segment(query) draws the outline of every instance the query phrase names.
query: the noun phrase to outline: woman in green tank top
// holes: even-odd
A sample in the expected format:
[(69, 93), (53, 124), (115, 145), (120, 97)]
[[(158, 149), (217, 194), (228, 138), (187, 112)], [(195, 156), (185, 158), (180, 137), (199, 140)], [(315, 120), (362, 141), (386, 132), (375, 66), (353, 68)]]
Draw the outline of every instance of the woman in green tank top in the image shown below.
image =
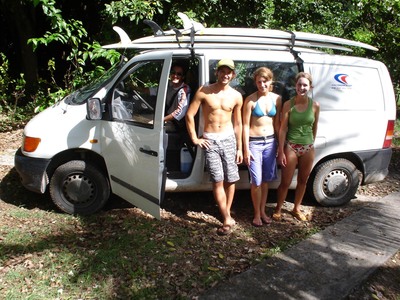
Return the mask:
[(284, 202), (296, 168), (298, 168), (297, 183), (295, 194), (294, 206), (291, 213), (297, 219), (301, 221), (307, 221), (307, 217), (301, 212), (300, 207), (305, 193), (307, 181), (311, 171), (315, 154), (313, 145), (316, 136), (320, 107), (318, 102), (314, 101), (307, 96), (312, 87), (312, 77), (309, 73), (300, 72), (296, 77), (296, 96), (284, 104), (282, 109), (281, 124), (279, 134), (278, 157), (278, 163), (282, 166), (281, 171), (281, 182), (278, 188), (277, 195), (277, 205), (273, 214), (273, 219), (277, 221), (281, 220), (281, 210)]

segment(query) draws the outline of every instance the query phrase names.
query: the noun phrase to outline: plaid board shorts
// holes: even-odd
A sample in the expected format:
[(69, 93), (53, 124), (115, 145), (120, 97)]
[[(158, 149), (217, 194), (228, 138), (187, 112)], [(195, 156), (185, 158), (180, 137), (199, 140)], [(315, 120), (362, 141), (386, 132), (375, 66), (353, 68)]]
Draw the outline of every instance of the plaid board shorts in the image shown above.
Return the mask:
[(240, 179), (238, 170), (238, 166), (236, 163), (236, 140), (234, 135), (231, 135), (225, 139), (220, 140), (216, 140), (208, 139), (211, 143), (210, 149), (205, 149), (205, 159), (207, 168), (210, 174), (211, 180), (213, 182), (218, 182), (223, 181), (231, 183), (238, 181)]

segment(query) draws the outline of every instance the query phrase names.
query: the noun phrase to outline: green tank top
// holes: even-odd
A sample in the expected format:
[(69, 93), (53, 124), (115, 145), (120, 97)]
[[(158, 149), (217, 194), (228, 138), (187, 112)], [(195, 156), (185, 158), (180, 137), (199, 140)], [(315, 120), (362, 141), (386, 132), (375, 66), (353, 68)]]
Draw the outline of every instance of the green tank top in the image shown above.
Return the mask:
[(312, 99), (308, 98), (309, 102), (308, 108), (303, 112), (299, 112), (295, 109), (294, 104), (294, 98), (290, 99), (291, 108), (290, 108), (288, 124), (287, 140), (292, 143), (305, 145), (309, 144), (313, 144), (314, 140), (313, 133), (312, 128), (313, 130), (313, 125), (315, 120), (313, 111), (312, 106), (313, 108), (313, 103)]

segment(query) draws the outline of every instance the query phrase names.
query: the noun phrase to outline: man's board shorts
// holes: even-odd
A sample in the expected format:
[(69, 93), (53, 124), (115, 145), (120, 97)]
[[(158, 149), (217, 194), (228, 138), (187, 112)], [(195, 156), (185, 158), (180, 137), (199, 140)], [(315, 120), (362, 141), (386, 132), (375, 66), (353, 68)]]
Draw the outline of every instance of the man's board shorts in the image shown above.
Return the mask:
[(272, 136), (254, 137), (249, 137), (249, 149), (251, 153), (253, 158), (250, 162), (249, 168), (250, 180), (251, 183), (256, 186), (260, 186), (262, 182), (269, 182), (277, 179), (277, 164), (276, 160), (277, 148), (277, 144), (273, 134)]
[(207, 168), (210, 174), (211, 182), (219, 182), (223, 181), (231, 183), (238, 181), (240, 179), (238, 170), (238, 166), (236, 163), (236, 139), (233, 130), (228, 132), (218, 133), (203, 133), (203, 138), (207, 139), (211, 143), (209, 149), (205, 149), (205, 159)]

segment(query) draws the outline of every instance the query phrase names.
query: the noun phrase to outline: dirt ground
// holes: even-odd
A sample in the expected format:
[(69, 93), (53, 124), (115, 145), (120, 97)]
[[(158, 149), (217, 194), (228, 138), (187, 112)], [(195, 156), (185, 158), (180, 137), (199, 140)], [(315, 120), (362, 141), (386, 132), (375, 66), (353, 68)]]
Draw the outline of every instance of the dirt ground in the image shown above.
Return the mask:
[[(400, 299), (400, 251), (385, 264), (380, 268), (361, 286), (354, 290), (348, 299)], [(400, 148), (393, 148), (393, 155), (390, 167), (390, 173), (384, 181), (359, 188), (358, 194), (376, 197), (382, 197), (394, 192), (400, 191)], [(322, 228), (334, 223), (359, 209), (361, 204), (354, 200), (354, 204), (338, 208), (326, 208), (314, 206), (305, 206), (306, 213), (312, 213), (313, 217), (312, 221)], [(172, 209), (177, 212), (183, 204), (190, 207), (184, 207), (185, 211), (191, 210), (190, 214), (195, 214), (200, 218), (212, 218), (214, 217), (206, 214), (207, 206), (210, 212), (215, 212), (215, 206), (212, 199), (206, 203), (200, 208), (186, 202), (179, 201), (179, 197), (170, 197), (163, 212), (163, 218), (167, 219), (172, 216), (167, 212)], [(3, 193), (19, 195), (27, 194), (25, 190), (18, 181), (19, 180), (14, 168), (11, 166), (0, 165), (0, 182), (7, 176), (7, 192), (3, 188)], [(22, 139), (22, 130), (17, 130), (9, 132), (0, 133), (0, 155), (14, 153), (16, 149), (20, 146)], [(250, 203), (243, 203), (236, 206), (237, 214), (235, 217), (237, 221), (245, 223), (250, 227), (251, 207)], [(11, 205), (18, 205), (18, 201), (11, 203), (7, 203), (0, 199), (0, 209), (6, 209)], [(272, 239), (273, 229), (272, 227), (267, 238)], [(47, 203), (45, 208), (52, 208), (52, 203)], [(4, 225), (0, 219), (0, 226)], [(44, 203), (38, 206), (43, 207)], [(33, 197), (31, 193), (29, 197)]]

